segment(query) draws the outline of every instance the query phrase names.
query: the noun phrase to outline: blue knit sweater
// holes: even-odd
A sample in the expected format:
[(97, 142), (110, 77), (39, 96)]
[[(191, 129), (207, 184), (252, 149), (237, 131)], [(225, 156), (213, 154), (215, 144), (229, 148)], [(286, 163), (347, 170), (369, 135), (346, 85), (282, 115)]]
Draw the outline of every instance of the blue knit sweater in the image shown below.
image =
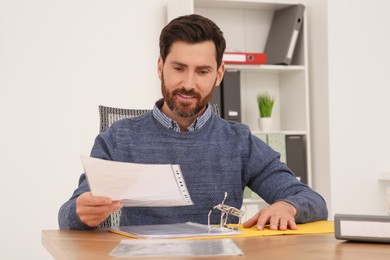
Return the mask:
[[(228, 194), (225, 204), (241, 209), (243, 198), (243, 190), (246, 185), (253, 190), (269, 204), (282, 200), (294, 205), (297, 210), (296, 221), (300, 223), (327, 219), (327, 210), (325, 201), (320, 195), (298, 180), (285, 164), (280, 162), (278, 153), (274, 151), (258, 138), (252, 135), (248, 127), (243, 124), (227, 121), (214, 114), (201, 129), (193, 132), (175, 132), (161, 125), (154, 117), (152, 113), (148, 112), (140, 117), (120, 120), (114, 123), (111, 128), (97, 136), (90, 156), (115, 161), (155, 164), (179, 164), (181, 168), (192, 200), (195, 205), (187, 206), (160, 208), (136, 207), (122, 208), (121, 225), (133, 225), (188, 222), (207, 223), (207, 215), (211, 208), (222, 202), (225, 190)], [(59, 214), (59, 224), (61, 229), (88, 229), (89, 227), (82, 223), (76, 213), (76, 198), (81, 194), (90, 190), (84, 174), (80, 176), (79, 186), (70, 199), (61, 208)], [(212, 223), (219, 223), (220, 217), (216, 214), (212, 214)]]

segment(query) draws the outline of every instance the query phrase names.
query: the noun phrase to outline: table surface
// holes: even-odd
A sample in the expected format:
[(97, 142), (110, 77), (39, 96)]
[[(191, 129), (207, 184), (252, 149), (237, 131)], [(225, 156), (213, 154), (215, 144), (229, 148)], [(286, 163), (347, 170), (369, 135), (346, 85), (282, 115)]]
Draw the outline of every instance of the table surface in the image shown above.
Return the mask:
[[(315, 235), (292, 235), (266, 236), (246, 238), (236, 238), (232, 240), (242, 249), (244, 256), (232, 256), (224, 258), (245, 260), (250, 259), (311, 259), (346, 259), (361, 260), (373, 259), (378, 260), (383, 259), (390, 260), (390, 244), (348, 242), (334, 239), (334, 234), (319, 234)], [(111, 250), (119, 243), (121, 239), (126, 239), (126, 237), (103, 230), (85, 231), (55, 230), (44, 230), (42, 233), (42, 244), (55, 259), (119, 259), (108, 255)], [(169, 259), (200, 259), (204, 260), (211, 259), (223, 259), (220, 257), (169, 257)], [(130, 258), (133, 259), (141, 259), (145, 260), (150, 258), (141, 257), (143, 258)], [(162, 259), (168, 259), (165, 257), (158, 257)]]

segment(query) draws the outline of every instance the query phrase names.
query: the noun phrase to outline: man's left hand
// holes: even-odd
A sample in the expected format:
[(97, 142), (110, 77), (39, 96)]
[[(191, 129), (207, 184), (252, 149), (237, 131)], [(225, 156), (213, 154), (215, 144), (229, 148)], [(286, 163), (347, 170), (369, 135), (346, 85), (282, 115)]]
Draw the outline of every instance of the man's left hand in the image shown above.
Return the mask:
[(296, 210), (294, 206), (286, 202), (282, 201), (279, 201), (261, 210), (254, 216), (242, 224), (245, 228), (249, 228), (255, 226), (259, 230), (263, 230), (265, 225), (268, 224), (271, 230), (285, 230), (289, 229), (296, 230), (297, 228), (295, 221)]

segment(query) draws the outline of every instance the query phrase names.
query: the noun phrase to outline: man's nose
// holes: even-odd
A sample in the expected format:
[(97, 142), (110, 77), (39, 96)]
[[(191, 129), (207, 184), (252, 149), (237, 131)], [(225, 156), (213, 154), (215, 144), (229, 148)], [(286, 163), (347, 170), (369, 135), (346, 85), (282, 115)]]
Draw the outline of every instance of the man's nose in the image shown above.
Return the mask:
[(183, 87), (186, 89), (191, 89), (195, 88), (196, 83), (196, 79), (195, 76), (196, 76), (194, 72), (188, 72), (187, 74), (186, 72), (185, 78), (183, 80)]

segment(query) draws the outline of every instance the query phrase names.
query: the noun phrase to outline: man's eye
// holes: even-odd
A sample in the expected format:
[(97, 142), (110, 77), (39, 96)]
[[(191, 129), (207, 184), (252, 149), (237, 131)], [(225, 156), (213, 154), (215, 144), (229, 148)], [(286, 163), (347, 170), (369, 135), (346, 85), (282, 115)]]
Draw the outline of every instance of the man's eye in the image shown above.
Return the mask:
[(174, 70), (179, 71), (183, 71), (183, 68), (181, 67), (173, 67)]
[(198, 73), (201, 75), (205, 75), (209, 73), (209, 71), (207, 70), (200, 70)]

